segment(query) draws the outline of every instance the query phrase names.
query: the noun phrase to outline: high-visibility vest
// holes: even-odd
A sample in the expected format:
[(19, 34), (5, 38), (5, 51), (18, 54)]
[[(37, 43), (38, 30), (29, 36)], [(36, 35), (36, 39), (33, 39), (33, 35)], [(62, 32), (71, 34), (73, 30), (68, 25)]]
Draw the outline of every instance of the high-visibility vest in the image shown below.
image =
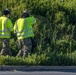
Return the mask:
[(13, 25), (10, 19), (4, 16), (3, 16), (1, 17), (0, 18), (0, 38), (10, 38), (10, 32), (13, 31)]
[(22, 18), (18, 19), (15, 23), (14, 28), (15, 33), (17, 33), (17, 36), (18, 40), (21, 39), (30, 37), (34, 37), (34, 33), (33, 30), (32, 25), (36, 23), (36, 19), (33, 17), (30, 17), (26, 18)]

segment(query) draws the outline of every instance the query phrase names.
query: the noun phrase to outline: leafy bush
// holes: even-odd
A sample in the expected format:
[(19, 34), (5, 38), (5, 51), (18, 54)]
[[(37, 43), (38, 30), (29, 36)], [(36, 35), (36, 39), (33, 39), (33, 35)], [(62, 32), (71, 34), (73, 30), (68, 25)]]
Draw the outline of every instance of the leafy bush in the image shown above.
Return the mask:
[[(35, 41), (36, 47), (33, 54), (31, 56), (29, 54), (28, 58), (24, 58), (10, 57), (8, 59), (8, 55), (7, 57), (1, 56), (2, 57), (0, 63), (1, 65), (5, 64), (6, 66), (7, 64), (14, 65), (12, 64), (17, 65), (25, 65), (23, 64), (32, 65), (71, 65), (73, 64), (76, 65), (73, 61), (73, 63), (70, 61), (73, 60), (75, 61), (73, 56), (70, 58), (71, 55), (75, 54), (76, 46), (76, 20), (75, 22), (76, 18), (76, 0), (68, 1), (70, 0), (39, 0), (41, 1), (37, 0), (8, 0), (10, 1), (6, 0), (0, 0), (1, 4), (0, 5), (0, 14), (1, 16), (1, 11), (6, 8), (7, 8), (11, 9), (12, 13), (11, 11), (11, 17), (10, 17), (14, 25), (15, 22), (20, 16), (23, 11), (27, 9), (28, 10), (30, 11), (31, 15), (35, 16), (37, 20), (37, 23), (32, 27), (34, 27), (35, 37)], [(17, 39), (16, 42), (13, 38), (16, 38), (14, 37), (12, 38), (10, 40), (10, 44), (13, 56), (17, 56), (16, 55), (18, 51), (17, 44)], [(0, 43), (0, 51), (2, 47), (2, 46)], [(8, 60), (10, 61), (8, 64)], [(38, 54), (34, 54), (34, 53), (36, 53)], [(68, 63), (67, 61), (68, 59)], [(14, 62), (15, 61), (17, 62)], [(22, 63), (23, 62), (25, 63)]]

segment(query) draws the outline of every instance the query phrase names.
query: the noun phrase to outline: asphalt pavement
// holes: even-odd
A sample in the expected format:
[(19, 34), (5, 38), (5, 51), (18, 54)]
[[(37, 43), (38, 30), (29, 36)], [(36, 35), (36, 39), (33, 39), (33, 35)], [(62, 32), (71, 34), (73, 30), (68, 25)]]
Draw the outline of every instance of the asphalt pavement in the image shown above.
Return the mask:
[(67, 72), (55, 71), (12, 71), (14, 72), (8, 71), (0, 71), (0, 75), (76, 75), (76, 73), (74, 72)]
[(76, 75), (76, 66), (24, 66), (26, 65), (22, 66), (15, 66), (11, 65), (13, 66), (7, 66), (9, 65), (6, 66), (2, 65), (4, 66), (0, 66), (0, 75)]
[(16, 71), (14, 70), (19, 71), (68, 71), (66, 72), (71, 71), (76, 72), (76, 66), (24, 66), (26, 65), (22, 66), (10, 66), (6, 65), (8, 66), (0, 66), (0, 71)]

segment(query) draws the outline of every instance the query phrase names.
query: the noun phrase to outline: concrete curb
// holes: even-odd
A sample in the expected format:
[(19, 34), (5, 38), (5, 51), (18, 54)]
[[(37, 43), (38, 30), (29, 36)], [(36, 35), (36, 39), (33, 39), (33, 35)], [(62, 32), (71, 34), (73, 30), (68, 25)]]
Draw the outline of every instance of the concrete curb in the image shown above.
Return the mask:
[(16, 71), (14, 70), (23, 71), (55, 71), (68, 70), (72, 70), (76, 71), (76, 66), (0, 66), (0, 71)]

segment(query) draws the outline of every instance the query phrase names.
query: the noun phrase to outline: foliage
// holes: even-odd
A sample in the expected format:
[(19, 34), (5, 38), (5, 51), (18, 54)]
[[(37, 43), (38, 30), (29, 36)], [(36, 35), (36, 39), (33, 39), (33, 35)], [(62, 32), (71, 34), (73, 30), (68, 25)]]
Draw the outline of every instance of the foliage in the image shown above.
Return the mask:
[[(24, 10), (28, 10), (29, 11), (31, 15), (35, 16), (37, 23), (33, 26), (35, 34), (35, 40), (36, 48), (34, 49), (34, 53), (30, 56), (29, 54), (28, 58), (23, 58), (21, 61), (21, 58), (14, 57), (6, 57), (2, 56), (3, 60), (1, 58), (0, 64), (3, 65), (3, 64), (8, 65), (6, 64), (15, 65), (46, 65), (76, 65), (75, 63), (76, 59), (75, 58), (76, 42), (76, 11), (76, 0), (0, 0), (0, 14), (1, 16), (1, 11), (6, 8), (12, 9), (11, 10), (11, 15), (10, 19), (11, 19), (14, 25), (15, 22), (21, 15)], [(10, 39), (10, 44), (13, 55), (13, 56), (17, 56), (16, 55), (18, 51), (17, 44), (17, 40), (14, 40), (15, 37), (14, 37)], [(6, 61), (7, 62), (2, 62), (6, 60), (8, 60), (11, 62), (9, 63)], [(0, 44), (0, 50), (2, 47), (1, 42)], [(72, 59), (73, 61), (73, 62), (71, 61)], [(33, 54), (36, 53), (38, 54)], [(17, 62), (12, 62), (15, 61)], [(8, 59), (10, 58), (10, 60)], [(23, 62), (25, 63), (22, 63)]]
[[(51, 66), (56, 65), (72, 65), (72, 63), (73, 63), (71, 58), (69, 56), (67, 57), (68, 56), (61, 54), (63, 53), (58, 54), (54, 53), (51, 53), (47, 55), (45, 53), (40, 55), (36, 54), (32, 54), (31, 57), (29, 54), (28, 58), (20, 57), (15, 57), (11, 56), (13, 57), (8, 56), (4, 56), (0, 55), (0, 65), (35, 65), (33, 66), (38, 65), (44, 65), (42, 66), (47, 65), (45, 66), (51, 65), (49, 66), (53, 65)], [(73, 59), (73, 61), (74, 61), (74, 60)], [(74, 62), (74, 64), (75, 64), (75, 63)]]

